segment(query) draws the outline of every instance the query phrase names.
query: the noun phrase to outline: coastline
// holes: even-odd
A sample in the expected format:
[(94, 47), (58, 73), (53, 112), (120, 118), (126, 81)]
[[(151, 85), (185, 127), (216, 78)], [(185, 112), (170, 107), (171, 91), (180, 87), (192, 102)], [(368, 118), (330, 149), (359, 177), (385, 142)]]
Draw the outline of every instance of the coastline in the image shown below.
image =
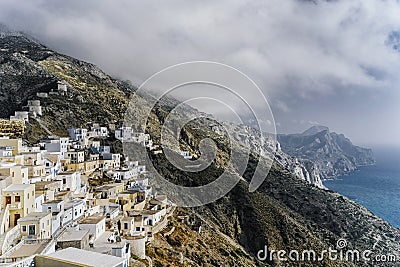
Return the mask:
[(400, 209), (397, 207), (400, 200), (400, 196), (397, 192), (396, 188), (400, 183), (397, 178), (400, 174), (399, 170), (389, 170), (383, 165), (382, 167), (382, 161), (377, 161), (375, 164), (371, 165), (362, 166), (357, 170), (344, 175), (322, 181), (324, 186), (330, 190), (338, 193), (361, 205), (372, 213), (388, 222), (391, 225), (399, 229), (400, 229)]

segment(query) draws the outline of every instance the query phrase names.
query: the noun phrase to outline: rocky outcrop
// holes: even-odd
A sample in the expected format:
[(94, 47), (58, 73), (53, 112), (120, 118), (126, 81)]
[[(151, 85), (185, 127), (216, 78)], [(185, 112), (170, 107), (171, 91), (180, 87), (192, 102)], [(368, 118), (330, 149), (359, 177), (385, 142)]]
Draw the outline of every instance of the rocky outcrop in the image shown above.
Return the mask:
[(312, 161), (298, 158), (287, 154), (281, 148), (281, 144), (274, 138), (270, 135), (266, 134), (261, 135), (259, 131), (251, 127), (244, 125), (236, 125), (229, 123), (225, 123), (224, 125), (234, 139), (236, 141), (245, 147), (250, 148), (250, 150), (259, 152), (262, 155), (270, 158), (274, 158), (276, 162), (284, 168), (292, 172), (295, 176), (320, 188), (325, 188), (322, 183), (318, 167)]
[(314, 163), (316, 166), (322, 179), (331, 178), (337, 176), (344, 175), (355, 170), (361, 166), (370, 165), (375, 163), (372, 150), (353, 145), (351, 141), (342, 134), (338, 134), (334, 132), (330, 132), (328, 128), (323, 126), (314, 126), (300, 134), (284, 134), (278, 135), (278, 139), (284, 152), (294, 157), (304, 160), (308, 160)]

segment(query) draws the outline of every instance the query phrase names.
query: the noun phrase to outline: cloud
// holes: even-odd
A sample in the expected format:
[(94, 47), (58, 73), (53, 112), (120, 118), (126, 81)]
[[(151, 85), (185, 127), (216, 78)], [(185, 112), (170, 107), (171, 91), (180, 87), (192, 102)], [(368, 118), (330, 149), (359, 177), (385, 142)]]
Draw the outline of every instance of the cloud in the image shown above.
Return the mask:
[[(215, 1), (202, 1), (201, 5), (178, 0), (172, 1), (103, 1), (99, 0), (58, 2), (39, 0), (20, 2), (9, 0), (1, 0), (0, 17), (21, 29), (30, 31), (46, 40), (49, 44), (71, 54), (76, 54), (98, 64), (115, 74), (129, 78), (146, 77), (166, 66), (190, 60), (215, 60), (231, 64), (248, 72), (264, 84), (267, 90), (283, 90), (289, 86), (296, 86), (298, 91), (332, 91), (338, 84), (365, 87), (376, 87), (390, 81), (394, 72), (393, 67), (398, 65), (398, 58), (385, 44), (389, 34), (400, 27), (399, 6), (395, 1), (357, 0), (327, 2), (319, 0), (317, 5), (312, 2), (300, 1), (259, 0), (251, 2), (235, 0)], [(368, 67), (387, 74), (388, 81), (379, 81), (369, 72)]]
[(283, 112), (287, 112), (286, 113), (290, 111), (290, 109), (287, 104), (282, 101), (278, 99), (275, 99), (273, 102), (273, 106), (277, 109)]
[[(256, 81), (265, 93), (280, 117), (280, 113), (291, 113), (295, 117), (304, 104), (326, 97), (346, 97), (351, 93), (355, 99), (362, 95), (391, 90), (399, 85), (397, 70), (400, 66), (399, 55), (388, 38), (395, 40), (392, 33), (400, 30), (400, 4), (394, 0), (298, 1), (265, 0), (243, 1), (239, 0), (203, 1), (198, 2), (178, 0), (162, 1), (131, 1), (79, 0), (61, 1), (39, 0), (26, 1), (0, 0), (0, 19), (19, 29), (29, 32), (50, 46), (67, 54), (95, 63), (105, 70), (121, 78), (130, 79), (139, 84), (154, 73), (170, 65), (193, 60), (210, 60), (228, 64), (243, 71)], [(309, 120), (310, 114), (303, 114), (301, 119)], [(323, 120), (335, 122), (329, 118)]]

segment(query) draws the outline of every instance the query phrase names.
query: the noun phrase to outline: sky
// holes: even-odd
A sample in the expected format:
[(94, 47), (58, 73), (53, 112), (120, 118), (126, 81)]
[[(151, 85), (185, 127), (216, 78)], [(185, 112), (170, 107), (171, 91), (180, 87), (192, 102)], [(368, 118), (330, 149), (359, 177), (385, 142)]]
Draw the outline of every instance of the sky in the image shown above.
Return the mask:
[[(347, 135), (355, 144), (366, 145), (389, 144), (400, 145), (399, 101), (400, 97), (398, 72), (400, 64), (400, 3), (395, 0), (347, 0), (343, 1), (267, 0), (210, 0), (198, 1), (176, 0), (162, 1), (112, 0), (71, 0), (67, 1), (35, 0), (28, 1), (0, 0), (0, 21), (17, 30), (27, 32), (54, 50), (95, 64), (112, 75), (139, 85), (153, 74), (171, 65), (194, 60), (214, 61), (229, 65), (243, 72), (256, 82), (268, 100), (273, 112), (278, 132), (287, 133), (300, 132), (313, 125), (326, 125), (332, 130)], [(254, 103), (256, 109), (266, 108)]]

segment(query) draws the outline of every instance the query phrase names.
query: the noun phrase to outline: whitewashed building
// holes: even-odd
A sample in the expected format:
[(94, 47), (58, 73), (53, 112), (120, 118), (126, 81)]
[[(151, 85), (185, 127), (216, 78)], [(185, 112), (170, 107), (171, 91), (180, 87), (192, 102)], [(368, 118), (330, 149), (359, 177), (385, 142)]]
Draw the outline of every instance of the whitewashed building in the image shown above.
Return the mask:
[(71, 140), (77, 141), (81, 141), (88, 138), (88, 130), (84, 128), (71, 128), (73, 129), (68, 129), (68, 133), (70, 137)]

